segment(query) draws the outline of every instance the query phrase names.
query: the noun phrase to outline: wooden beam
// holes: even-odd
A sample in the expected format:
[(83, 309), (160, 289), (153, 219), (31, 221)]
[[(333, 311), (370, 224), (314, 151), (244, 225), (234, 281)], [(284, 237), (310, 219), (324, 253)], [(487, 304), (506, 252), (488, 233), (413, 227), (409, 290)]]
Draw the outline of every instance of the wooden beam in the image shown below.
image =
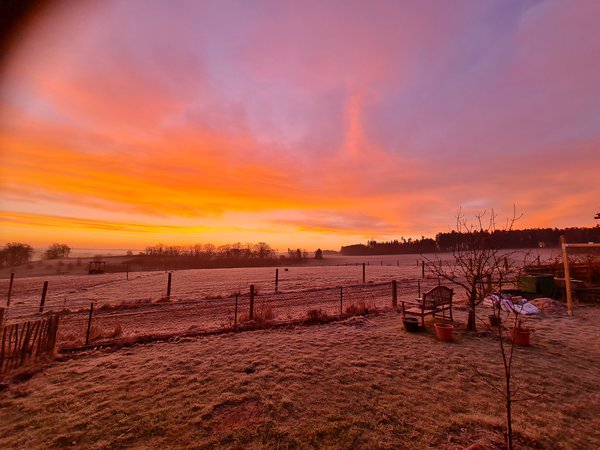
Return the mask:
[(600, 248), (600, 243), (564, 243), (561, 239), (561, 243), (563, 247), (568, 248)]
[(560, 235), (560, 241), (562, 250), (562, 254), (564, 267), (566, 290), (568, 314), (571, 317), (573, 312), (572, 299), (571, 284), (568, 259), (567, 248), (568, 244), (565, 243), (565, 239), (564, 235)]

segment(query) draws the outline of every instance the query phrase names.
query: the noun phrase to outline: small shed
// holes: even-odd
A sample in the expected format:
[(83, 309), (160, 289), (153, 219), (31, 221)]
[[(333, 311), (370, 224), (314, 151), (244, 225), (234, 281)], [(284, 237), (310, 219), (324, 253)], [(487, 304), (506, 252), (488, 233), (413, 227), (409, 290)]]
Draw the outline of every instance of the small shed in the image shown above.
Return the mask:
[(100, 261), (96, 260), (94, 261), (90, 261), (89, 264), (89, 269), (88, 273), (91, 274), (104, 274), (105, 272), (106, 261)]

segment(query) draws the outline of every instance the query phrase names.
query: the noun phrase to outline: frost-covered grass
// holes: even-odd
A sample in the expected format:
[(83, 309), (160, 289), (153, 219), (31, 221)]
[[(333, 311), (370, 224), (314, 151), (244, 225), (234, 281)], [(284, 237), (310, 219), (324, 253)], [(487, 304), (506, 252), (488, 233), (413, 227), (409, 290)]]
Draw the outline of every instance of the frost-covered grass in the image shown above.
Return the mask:
[[(112, 448), (122, 446), (140, 448), (355, 448), (461, 448), (478, 441), (493, 447), (502, 441), (502, 404), (494, 393), (475, 378), (467, 363), (473, 362), (484, 372), (500, 374), (500, 359), (497, 342), (490, 336), (463, 335), (460, 326), (454, 343), (439, 343), (431, 332), (407, 335), (396, 312), (366, 318), (354, 317), (341, 322), (313, 326), (243, 332), (135, 346), (114, 351), (94, 351), (54, 364), (24, 383), (12, 385), (0, 394), (0, 448), (44, 448), (75, 445), (79, 448)], [(516, 349), (514, 376), (531, 395), (546, 392), (540, 399), (515, 405), (514, 420), (519, 448), (595, 448), (600, 440), (600, 392), (598, 388), (598, 324), (600, 308), (580, 307), (572, 319), (564, 315), (546, 315), (534, 321), (533, 347)], [(457, 311), (458, 324), (466, 322), (464, 311)]]
[[(98, 306), (105, 304), (134, 303), (148, 301), (155, 301), (165, 296), (167, 285), (167, 273), (163, 271), (153, 272), (130, 272), (128, 280), (125, 273), (115, 273), (99, 275), (58, 275), (50, 277), (16, 277), (12, 294), (12, 307), (17, 308), (35, 307), (39, 304), (44, 280), (50, 281), (46, 301), (46, 308), (62, 308), (89, 307), (90, 302), (96, 302)], [(257, 268), (206, 269), (177, 270), (173, 272), (171, 296), (173, 301), (192, 300), (221, 297), (229, 297), (236, 292), (248, 292), (250, 284), (254, 284), (258, 292), (266, 293), (275, 291), (275, 267), (261, 267)], [(350, 265), (311, 265), (290, 266), (286, 272), (284, 267), (279, 267), (279, 291), (289, 291), (357, 284), (362, 282), (362, 266)], [(367, 281), (379, 282), (419, 277), (420, 269), (416, 267), (416, 255), (405, 255), (401, 256), (370, 258), (366, 273)], [(8, 289), (8, 280), (3, 278), (0, 282), (0, 292), (4, 296)], [(340, 264), (347, 264), (356, 260), (340, 258)]]

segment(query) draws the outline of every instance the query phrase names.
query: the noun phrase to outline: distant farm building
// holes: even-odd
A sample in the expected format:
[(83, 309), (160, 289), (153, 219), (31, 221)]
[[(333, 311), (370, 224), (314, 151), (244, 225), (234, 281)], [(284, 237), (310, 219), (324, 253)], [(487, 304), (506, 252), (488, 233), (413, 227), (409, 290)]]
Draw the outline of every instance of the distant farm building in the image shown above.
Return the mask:
[(104, 274), (105, 272), (106, 261), (90, 261), (89, 266), (89, 274)]

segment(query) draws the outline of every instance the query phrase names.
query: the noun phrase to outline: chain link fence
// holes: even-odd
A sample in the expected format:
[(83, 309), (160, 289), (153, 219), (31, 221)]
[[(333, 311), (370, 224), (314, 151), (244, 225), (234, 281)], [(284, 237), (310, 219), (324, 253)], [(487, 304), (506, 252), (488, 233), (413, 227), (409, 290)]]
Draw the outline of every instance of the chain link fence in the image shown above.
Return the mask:
[(125, 303), (91, 302), (87, 305), (78, 304), (67, 307), (58, 303), (46, 304), (43, 309), (37, 306), (14, 305), (4, 311), (5, 323), (18, 323), (55, 314), (59, 316), (57, 347), (62, 350), (104, 345), (121, 344), (252, 328), (273, 326), (287, 323), (324, 322), (335, 319), (393, 309), (403, 299), (414, 300), (420, 293), (438, 284), (437, 279), (395, 281), (299, 290), (294, 291), (263, 292), (253, 284), (244, 292), (232, 293), (228, 296), (217, 295), (196, 300), (177, 300), (164, 295), (160, 299)]

